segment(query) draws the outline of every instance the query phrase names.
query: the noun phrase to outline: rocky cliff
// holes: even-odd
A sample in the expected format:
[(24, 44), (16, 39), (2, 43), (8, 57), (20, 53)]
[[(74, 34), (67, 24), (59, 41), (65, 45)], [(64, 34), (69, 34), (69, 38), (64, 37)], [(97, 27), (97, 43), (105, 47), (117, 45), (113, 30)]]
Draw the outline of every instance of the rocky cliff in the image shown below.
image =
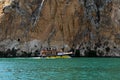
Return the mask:
[(37, 49), (38, 51), (43, 47), (49, 47), (51, 46), (59, 48), (65, 48), (63, 49), (68, 50), (71, 48), (75, 48), (79, 49), (79, 53), (78, 56), (120, 56), (119, 51), (120, 53), (120, 13), (120, 5), (119, 7), (120, 1), (118, 0), (0, 0), (0, 51), (3, 52), (10, 50), (14, 48), (18, 50), (17, 53), (18, 56), (21, 55), (22, 51), (27, 52), (35, 52)]

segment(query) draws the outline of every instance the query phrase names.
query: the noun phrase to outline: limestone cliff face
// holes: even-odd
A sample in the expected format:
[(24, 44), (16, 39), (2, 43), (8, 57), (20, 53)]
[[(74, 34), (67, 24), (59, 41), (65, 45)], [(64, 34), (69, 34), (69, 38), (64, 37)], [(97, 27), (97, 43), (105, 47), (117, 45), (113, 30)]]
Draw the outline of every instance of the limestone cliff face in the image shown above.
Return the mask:
[[(92, 51), (91, 45), (93, 48), (97, 45), (95, 44), (98, 43), (102, 44), (106, 47), (110, 46), (108, 47), (111, 49), (117, 48), (117, 51), (119, 51), (120, 35), (120, 5), (119, 7), (120, 1), (118, 0), (0, 0), (0, 36), (1, 44), (7, 40), (11, 40), (11, 41), (15, 40), (21, 45), (31, 41), (36, 40), (40, 41), (41, 44), (38, 46), (46, 46), (44, 45), (51, 46), (56, 46), (68, 48), (69, 47), (76, 47), (79, 43), (79, 46), (90, 47)], [(107, 49), (105, 48), (100, 51), (104, 51), (103, 52)], [(104, 45), (105, 43), (109, 43), (109, 45)], [(111, 53), (112, 56), (112, 52), (108, 52)]]

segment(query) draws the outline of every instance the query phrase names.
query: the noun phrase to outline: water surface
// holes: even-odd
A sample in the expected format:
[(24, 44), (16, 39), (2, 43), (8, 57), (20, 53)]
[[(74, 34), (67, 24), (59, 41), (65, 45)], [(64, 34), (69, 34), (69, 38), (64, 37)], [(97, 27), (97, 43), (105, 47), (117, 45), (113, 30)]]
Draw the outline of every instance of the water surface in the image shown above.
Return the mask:
[(118, 58), (80, 58), (62, 59), (47, 59), (29, 58), (1, 58), (0, 61), (0, 80), (120, 80), (120, 59)]

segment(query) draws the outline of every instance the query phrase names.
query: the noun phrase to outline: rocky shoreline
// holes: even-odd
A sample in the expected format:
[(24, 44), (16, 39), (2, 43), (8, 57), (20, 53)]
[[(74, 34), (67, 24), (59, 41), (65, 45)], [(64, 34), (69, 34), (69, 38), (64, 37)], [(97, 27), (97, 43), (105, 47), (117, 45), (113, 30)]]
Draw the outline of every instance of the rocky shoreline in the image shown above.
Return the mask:
[(92, 42), (93, 41), (89, 42), (81, 42), (80, 44), (76, 44), (78, 45), (74, 48), (73, 46), (72, 51), (74, 51), (76, 57), (120, 57), (120, 46), (116, 44), (113, 42), (107, 41), (109, 40), (103, 41), (97, 40), (99, 41), (94, 42), (96, 41)]
[(40, 41), (36, 40), (31, 41), (29, 42), (25, 42), (23, 43), (18, 40), (12, 40), (8, 39), (8, 40), (1, 41), (0, 44), (0, 57), (37, 57), (39, 52), (37, 51), (40, 51), (40, 45), (41, 47)]
[[(67, 52), (72, 52), (75, 54), (69, 56), (76, 57), (120, 57), (120, 49), (118, 45), (111, 42), (105, 41), (99, 41), (97, 42), (93, 42), (95, 43), (91, 42), (87, 43), (88, 42), (82, 42), (79, 44), (71, 46), (73, 47), (66, 46), (68, 47), (64, 47), (64, 51)], [(40, 53), (40, 51), (43, 49), (41, 48), (48, 47), (48, 45), (42, 44), (39, 40), (35, 40), (23, 43), (20, 43), (22, 42), (16, 40), (12, 40), (8, 39), (8, 40), (1, 41), (0, 44), (0, 57), (39, 57)], [(62, 48), (62, 46), (54, 45), (57, 48)]]

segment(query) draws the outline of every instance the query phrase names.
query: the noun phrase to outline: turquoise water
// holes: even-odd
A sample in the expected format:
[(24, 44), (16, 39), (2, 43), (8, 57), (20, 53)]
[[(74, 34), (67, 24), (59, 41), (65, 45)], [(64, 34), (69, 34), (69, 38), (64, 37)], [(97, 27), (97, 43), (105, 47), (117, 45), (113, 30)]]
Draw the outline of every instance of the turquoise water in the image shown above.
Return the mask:
[(62, 59), (46, 59), (28, 58), (1, 58), (0, 61), (0, 80), (120, 80), (120, 59), (118, 58), (80, 58)]

